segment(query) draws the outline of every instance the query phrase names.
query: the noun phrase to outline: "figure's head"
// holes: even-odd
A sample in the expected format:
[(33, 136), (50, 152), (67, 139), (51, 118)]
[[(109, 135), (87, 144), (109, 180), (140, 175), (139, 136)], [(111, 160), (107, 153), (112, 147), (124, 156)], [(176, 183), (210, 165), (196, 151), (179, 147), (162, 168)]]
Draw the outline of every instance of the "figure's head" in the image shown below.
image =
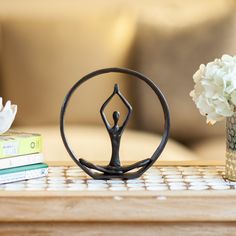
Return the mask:
[(120, 117), (120, 113), (118, 111), (114, 111), (113, 114), (114, 125), (117, 125)]

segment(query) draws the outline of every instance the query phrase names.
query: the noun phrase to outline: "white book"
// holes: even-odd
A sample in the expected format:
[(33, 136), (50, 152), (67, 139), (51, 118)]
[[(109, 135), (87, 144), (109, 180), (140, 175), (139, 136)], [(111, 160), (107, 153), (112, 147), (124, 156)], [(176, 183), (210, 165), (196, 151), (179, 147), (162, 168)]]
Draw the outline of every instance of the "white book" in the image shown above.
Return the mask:
[(34, 164), (41, 163), (43, 162), (43, 157), (42, 153), (34, 153), (36, 154), (32, 154), (20, 156), (5, 158), (1, 158), (0, 161), (0, 170), (10, 168), (22, 166)]
[(43, 163), (38, 163), (40, 164), (35, 164), (31, 165), (18, 167), (6, 169), (4, 170), (0, 170), (0, 184), (3, 184), (18, 181), (25, 180), (42, 177), (47, 176), (48, 172), (48, 167), (47, 165)]

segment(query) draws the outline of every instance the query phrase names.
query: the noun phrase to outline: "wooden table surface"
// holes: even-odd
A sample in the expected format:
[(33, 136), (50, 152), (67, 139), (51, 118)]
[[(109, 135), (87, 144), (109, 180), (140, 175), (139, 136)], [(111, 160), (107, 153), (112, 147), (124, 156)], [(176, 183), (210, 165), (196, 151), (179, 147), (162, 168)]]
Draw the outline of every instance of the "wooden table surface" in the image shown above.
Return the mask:
[(152, 168), (141, 178), (136, 180), (124, 181), (119, 180), (103, 181), (92, 180), (76, 167), (49, 167), (49, 177), (9, 184), (0, 185), (0, 235), (129, 235), (236, 235), (236, 183), (223, 180), (224, 170), (223, 166), (161, 166)]

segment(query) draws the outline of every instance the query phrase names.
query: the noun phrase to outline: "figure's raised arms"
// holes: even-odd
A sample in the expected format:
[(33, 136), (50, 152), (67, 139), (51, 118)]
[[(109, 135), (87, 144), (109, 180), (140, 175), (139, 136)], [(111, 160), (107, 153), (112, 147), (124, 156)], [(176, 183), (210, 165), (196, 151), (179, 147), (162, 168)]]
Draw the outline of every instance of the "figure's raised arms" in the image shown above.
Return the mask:
[[(117, 94), (120, 98), (123, 103), (127, 108), (128, 109), (128, 113), (124, 121), (119, 130), (120, 130), (120, 133), (122, 133), (128, 122), (132, 113), (132, 106), (130, 104), (123, 95), (120, 91), (119, 88), (118, 84), (116, 84), (115, 83), (113, 92), (109, 97), (106, 101), (105, 101), (100, 110), (100, 113), (102, 117), (104, 123), (108, 131), (111, 129), (111, 125), (109, 123), (107, 119), (104, 111), (106, 107), (113, 97)], [(114, 115), (115, 111), (113, 114), (113, 119), (114, 117)]]
[(114, 87), (114, 91), (112, 92), (117, 94), (121, 91), (119, 91), (119, 87), (118, 84), (115, 84)]
[(111, 125), (109, 123), (107, 119), (104, 111), (106, 107), (111, 100), (119, 90), (118, 86), (119, 85), (115, 84), (113, 93), (112, 93), (104, 103), (101, 108), (100, 111), (101, 116), (104, 123), (108, 131), (111, 129)]
[(121, 127), (120, 126), (120, 130), (121, 134), (124, 130), (131, 116), (132, 112), (132, 106), (130, 104), (120, 91), (119, 88), (117, 93), (118, 95), (121, 99), (124, 104), (127, 108), (128, 109), (128, 113), (125, 120), (124, 121)]

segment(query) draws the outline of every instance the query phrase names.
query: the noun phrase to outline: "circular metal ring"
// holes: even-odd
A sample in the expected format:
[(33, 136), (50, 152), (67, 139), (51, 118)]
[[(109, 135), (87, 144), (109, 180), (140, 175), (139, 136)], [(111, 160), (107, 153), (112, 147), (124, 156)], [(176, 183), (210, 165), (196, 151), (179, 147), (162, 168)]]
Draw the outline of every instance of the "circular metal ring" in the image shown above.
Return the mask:
[(121, 73), (130, 75), (139, 79), (143, 81), (154, 91), (158, 98), (161, 104), (163, 110), (164, 116), (164, 131), (162, 137), (162, 139), (160, 143), (153, 154), (150, 158), (150, 162), (142, 168), (137, 171), (130, 174), (125, 178), (136, 178), (141, 176), (147, 169), (151, 167), (158, 158), (164, 149), (166, 144), (168, 140), (170, 128), (170, 115), (168, 105), (166, 100), (160, 89), (156, 86), (152, 80), (140, 73), (133, 70), (128, 69), (124, 68), (106, 68), (104, 69), (100, 69), (86, 75), (76, 82), (72, 88), (69, 91), (65, 97), (61, 108), (60, 119), (60, 130), (62, 139), (65, 147), (70, 156), (77, 165), (84, 170), (87, 174), (96, 179), (106, 179), (106, 176), (100, 175), (101, 176), (95, 175), (78, 160), (76, 156), (70, 147), (66, 139), (64, 126), (65, 120), (65, 115), (67, 107), (71, 97), (77, 88), (88, 80), (94, 77), (102, 74), (113, 73)]

